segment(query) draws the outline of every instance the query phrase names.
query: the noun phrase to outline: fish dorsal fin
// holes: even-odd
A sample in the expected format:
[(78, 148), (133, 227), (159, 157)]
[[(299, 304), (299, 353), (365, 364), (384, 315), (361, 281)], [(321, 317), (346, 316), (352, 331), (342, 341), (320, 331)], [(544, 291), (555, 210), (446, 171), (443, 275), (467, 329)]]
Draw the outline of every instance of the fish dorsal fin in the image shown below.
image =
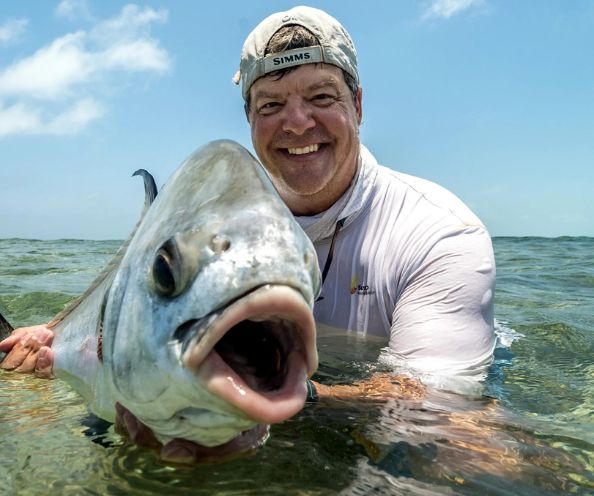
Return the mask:
[(138, 169), (131, 175), (134, 176), (140, 175), (143, 178), (145, 191), (145, 200), (143, 213), (141, 215), (141, 219), (144, 215), (144, 214), (156, 197), (158, 193), (156, 184), (153, 177), (149, 172), (144, 169)]
[(0, 312), (0, 340), (7, 338), (14, 329), (9, 323), (2, 315)]
[(132, 177), (138, 175), (143, 176), (145, 193), (145, 199), (144, 206), (139, 219), (128, 238), (120, 247), (116, 253), (82, 295), (71, 302), (48, 323), (48, 328), (53, 328), (61, 322), (77, 308), (82, 301), (83, 301), (104, 282), (108, 279), (113, 277), (123, 258), (131, 241), (142, 221), (148, 209), (157, 195), (158, 191), (153, 176), (147, 171), (143, 169), (139, 169), (133, 173)]

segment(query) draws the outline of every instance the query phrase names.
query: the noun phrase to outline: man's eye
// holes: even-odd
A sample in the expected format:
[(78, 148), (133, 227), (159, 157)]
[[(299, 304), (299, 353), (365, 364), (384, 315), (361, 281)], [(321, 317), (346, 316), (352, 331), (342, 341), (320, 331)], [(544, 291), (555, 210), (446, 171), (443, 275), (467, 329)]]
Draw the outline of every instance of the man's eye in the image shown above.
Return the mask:
[(329, 104), (335, 101), (335, 97), (334, 96), (329, 94), (322, 93), (320, 94), (314, 95), (313, 100), (316, 104), (320, 104), (322, 105)]
[(258, 108), (258, 112), (261, 114), (268, 114), (272, 113), (280, 107), (280, 102), (272, 101), (260, 105)]

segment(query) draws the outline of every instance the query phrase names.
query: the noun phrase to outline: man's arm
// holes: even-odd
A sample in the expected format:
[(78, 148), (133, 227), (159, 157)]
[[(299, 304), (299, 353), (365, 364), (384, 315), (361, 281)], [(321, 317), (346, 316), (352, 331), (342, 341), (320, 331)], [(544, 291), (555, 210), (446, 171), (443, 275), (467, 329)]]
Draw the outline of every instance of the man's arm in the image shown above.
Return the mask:
[[(476, 226), (442, 239), (428, 252), (421, 265), (416, 270), (396, 303), (392, 318), (389, 348), (392, 356), (398, 364), (425, 374), (436, 374), (440, 379), (460, 376), (480, 378), (491, 362), (495, 342), (493, 314), (493, 302), (495, 279), (495, 264), (490, 237), (484, 228)], [(397, 375), (379, 374), (367, 380), (348, 385), (326, 386), (313, 382), (320, 402), (399, 398), (406, 398), (423, 391), (418, 382)]]
[(44, 378), (52, 378), (53, 357), (53, 353), (50, 347), (53, 341), (54, 333), (45, 325), (35, 325), (37, 326), (26, 327), (15, 329), (8, 338), (0, 342), (0, 352), (8, 353), (0, 363), (0, 368), (2, 369), (25, 373), (34, 373), (37, 377)]
[[(339, 405), (345, 402), (374, 401), (385, 401), (391, 399), (405, 399), (409, 400), (422, 399), (426, 392), (425, 387), (419, 382), (406, 376), (386, 373), (379, 373), (366, 380), (359, 381), (348, 385), (337, 385), (329, 386), (313, 381), (309, 381), (315, 389), (315, 402), (323, 406)], [(312, 402), (312, 394), (308, 394), (308, 400)]]
[(495, 264), (490, 237), (484, 228), (478, 226), (439, 240), (427, 254), (398, 299), (393, 314), (389, 347), (394, 356), (405, 361), (407, 366), (423, 372), (445, 376), (468, 375), (480, 376), (490, 364), (495, 343), (493, 307), (495, 280)]

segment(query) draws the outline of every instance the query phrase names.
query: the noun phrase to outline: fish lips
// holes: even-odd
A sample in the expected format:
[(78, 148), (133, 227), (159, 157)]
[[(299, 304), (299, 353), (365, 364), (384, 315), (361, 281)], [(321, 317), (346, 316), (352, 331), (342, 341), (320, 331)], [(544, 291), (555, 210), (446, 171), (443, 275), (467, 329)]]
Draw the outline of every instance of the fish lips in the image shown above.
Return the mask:
[(299, 291), (284, 285), (264, 285), (248, 293), (223, 309), (216, 311), (201, 319), (185, 322), (175, 332), (173, 336), (181, 342), (181, 364), (194, 373), (204, 388), (258, 423), (269, 424), (281, 422), (293, 416), (302, 409), (307, 395), (306, 378), (315, 372), (318, 364), (315, 325), (311, 309)]

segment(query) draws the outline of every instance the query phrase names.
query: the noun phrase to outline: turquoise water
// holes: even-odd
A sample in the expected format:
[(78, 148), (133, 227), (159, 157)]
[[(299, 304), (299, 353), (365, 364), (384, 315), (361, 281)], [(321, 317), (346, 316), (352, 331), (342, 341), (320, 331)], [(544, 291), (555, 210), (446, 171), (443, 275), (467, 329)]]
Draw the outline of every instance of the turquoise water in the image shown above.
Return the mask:
[[(272, 428), (268, 444), (254, 453), (222, 463), (191, 467), (162, 465), (153, 451), (135, 447), (109, 429), (99, 445), (87, 431), (87, 410), (78, 396), (64, 382), (39, 380), (29, 376), (0, 372), (0, 494), (34, 495), (125, 494), (325, 495), (402, 494), (491, 494), (495, 495), (594, 494), (594, 238), (496, 238), (494, 242), (497, 264), (496, 320), (499, 342), (483, 395), (464, 395), (431, 389), (422, 401), (404, 400), (322, 408), (309, 404), (296, 418)], [(69, 300), (81, 293), (118, 247), (119, 241), (40, 240), (0, 240), (0, 311), (15, 327), (47, 321)], [(319, 336), (321, 365), (318, 377), (328, 383), (349, 382), (370, 376), (377, 370), (378, 343), (345, 336)]]

